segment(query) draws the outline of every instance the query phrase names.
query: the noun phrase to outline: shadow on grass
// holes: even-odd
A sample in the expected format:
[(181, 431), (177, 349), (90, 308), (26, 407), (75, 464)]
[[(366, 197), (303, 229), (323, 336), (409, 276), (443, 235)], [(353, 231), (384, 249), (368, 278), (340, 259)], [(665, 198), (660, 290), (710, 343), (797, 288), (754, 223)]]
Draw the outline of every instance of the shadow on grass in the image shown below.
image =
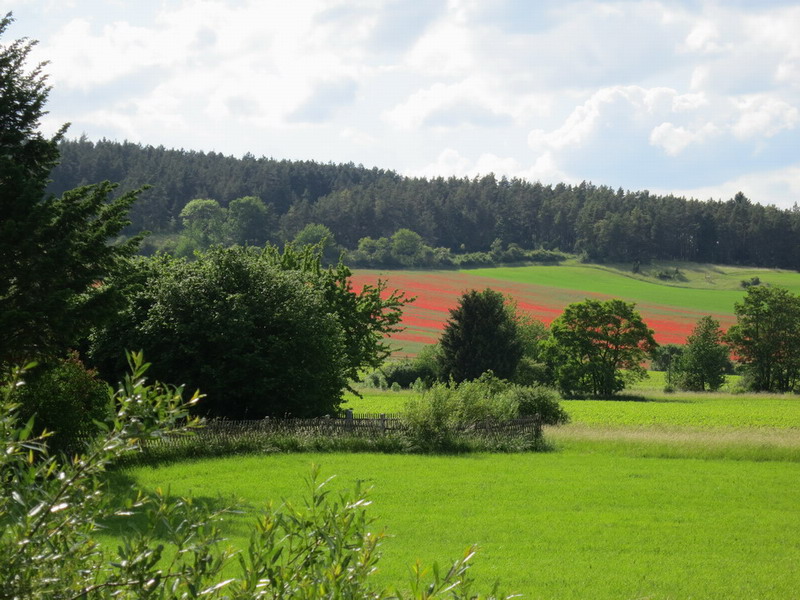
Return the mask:
[[(120, 538), (146, 532), (163, 542), (169, 542), (170, 534), (166, 519), (149, 515), (147, 510), (154, 510), (159, 504), (158, 493), (154, 490), (148, 490), (140, 487), (136, 478), (128, 470), (112, 470), (107, 473), (105, 493), (111, 496), (111, 504), (122, 509), (125, 514), (109, 517), (99, 522), (107, 535)], [(191, 500), (186, 496), (174, 494), (168, 488), (161, 491), (161, 498), (171, 505), (182, 500), (190, 503), (191, 510), (196, 510), (198, 514), (220, 515), (222, 519), (214, 519), (216, 525), (225, 538), (234, 535), (247, 535), (256, 512), (253, 507), (233, 498), (191, 495)], [(139, 494), (145, 503), (136, 507), (135, 502)]]

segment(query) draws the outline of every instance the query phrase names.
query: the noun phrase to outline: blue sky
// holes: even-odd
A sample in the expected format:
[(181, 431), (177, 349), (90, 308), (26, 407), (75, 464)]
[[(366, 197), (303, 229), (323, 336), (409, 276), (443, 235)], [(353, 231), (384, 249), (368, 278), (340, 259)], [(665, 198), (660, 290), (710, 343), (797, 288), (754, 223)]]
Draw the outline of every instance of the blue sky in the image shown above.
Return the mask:
[(0, 12), (13, 10), (16, 21), (3, 41), (25, 36), (40, 40), (34, 59), (47, 61), (52, 89), (44, 129), (53, 132), (62, 122), (71, 122), (70, 134), (229, 154), (360, 163), (418, 176), (497, 174), (549, 183), (590, 181), (602, 185), (707, 199), (728, 199), (741, 190), (754, 201), (788, 208), (800, 200), (800, 3), (776, 1), (660, 1), (387, 0), (341, 1), (291, 0), (182, 1), (0, 0)]

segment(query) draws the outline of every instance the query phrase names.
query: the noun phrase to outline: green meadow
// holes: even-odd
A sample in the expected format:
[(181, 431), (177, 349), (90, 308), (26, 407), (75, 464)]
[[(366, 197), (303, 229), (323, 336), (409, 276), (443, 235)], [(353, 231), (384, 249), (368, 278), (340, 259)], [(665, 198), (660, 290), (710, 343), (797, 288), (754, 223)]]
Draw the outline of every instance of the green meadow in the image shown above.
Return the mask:
[[(142, 467), (122, 473), (126, 485), (169, 488), (171, 493), (238, 503), (245, 511), (228, 519), (223, 530), (232, 545), (240, 548), (247, 542), (247, 522), (265, 502), (299, 499), (311, 464), (319, 464), (335, 489), (349, 489), (357, 482), (371, 487), (373, 527), (388, 534), (376, 579), (389, 586), (406, 580), (410, 564), (458, 557), (473, 542), (480, 548), (472, 571), (484, 589), (498, 578), (506, 591), (523, 593), (526, 598), (670, 599), (685, 598), (793, 598), (800, 586), (800, 412), (800, 397), (721, 394), (667, 394), (657, 391), (658, 379), (649, 386), (642, 384), (624, 401), (564, 401), (573, 422), (546, 432), (553, 450), (544, 453), (451, 455), (447, 456), (359, 454), (280, 454), (191, 461), (156, 468)], [(346, 404), (358, 412), (400, 412), (411, 392), (365, 390), (362, 399), (352, 395)]]
[[(789, 271), (674, 263), (668, 265), (642, 266), (639, 274), (633, 273), (630, 268), (575, 263), (556, 266), (503, 267), (465, 270), (463, 274), (526, 285), (532, 285), (614, 296), (642, 304), (662, 305), (718, 314), (732, 314), (734, 303), (740, 301), (744, 294), (740, 281), (758, 277), (765, 284), (785, 287), (796, 293), (800, 290), (800, 274)], [(662, 271), (673, 272), (676, 267), (681, 275), (674, 279), (662, 280), (657, 277), (657, 273)]]

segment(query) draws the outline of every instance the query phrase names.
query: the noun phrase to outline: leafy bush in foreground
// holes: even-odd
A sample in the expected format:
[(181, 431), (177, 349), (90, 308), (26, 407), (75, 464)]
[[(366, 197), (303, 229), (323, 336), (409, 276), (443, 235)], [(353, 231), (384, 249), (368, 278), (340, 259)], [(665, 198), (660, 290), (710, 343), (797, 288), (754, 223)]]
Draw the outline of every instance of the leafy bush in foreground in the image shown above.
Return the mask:
[(38, 435), (45, 430), (53, 433), (46, 440), (50, 452), (76, 453), (84, 447), (87, 440), (100, 433), (96, 421), (108, 421), (113, 414), (107, 384), (98, 378), (95, 372), (85, 368), (75, 352), (66, 358), (40, 365), (29, 374), (27, 385), (21, 386), (15, 391), (14, 399), (19, 405), (19, 418), (24, 421), (35, 417), (33, 432)]
[[(114, 396), (118, 412), (102, 436), (90, 443), (85, 453), (68, 462), (49, 455), (43, 439), (31, 437), (33, 422), (20, 424), (12, 391), (21, 385), (22, 370), (15, 371), (0, 392), (0, 474), (0, 598), (37, 600), (157, 598), (161, 600), (196, 598), (243, 600), (262, 598), (389, 598), (388, 592), (375, 588), (368, 579), (379, 558), (378, 550), (383, 534), (370, 532), (371, 521), (366, 515), (367, 499), (361, 491), (334, 499), (318, 482), (316, 470), (311, 472), (309, 498), (299, 507), (268, 508), (255, 524), (248, 550), (236, 556), (241, 576), (228, 577), (234, 554), (222, 548), (218, 522), (223, 513), (197, 503), (163, 494), (123, 496), (106, 486), (105, 470), (110, 464), (138, 448), (141, 441), (175, 433), (187, 433), (200, 423), (189, 418), (189, 407), (199, 399), (197, 394), (184, 403), (181, 388), (145, 384), (147, 366), (140, 355), (130, 356), (131, 370)], [(446, 572), (434, 567), (432, 581), (422, 582), (428, 573), (419, 567), (414, 568), (409, 594), (397, 593), (398, 598), (474, 598), (467, 571), (475, 550), (471, 549)], [(116, 553), (106, 549), (97, 542), (97, 530), (112, 519), (125, 521)]]

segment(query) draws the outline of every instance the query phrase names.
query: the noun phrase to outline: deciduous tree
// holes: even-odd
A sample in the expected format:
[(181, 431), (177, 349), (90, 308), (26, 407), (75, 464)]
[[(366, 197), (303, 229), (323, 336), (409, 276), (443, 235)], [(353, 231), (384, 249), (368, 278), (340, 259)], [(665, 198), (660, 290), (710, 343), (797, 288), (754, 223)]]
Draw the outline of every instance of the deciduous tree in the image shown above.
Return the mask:
[(557, 384), (565, 394), (590, 394), (598, 396), (610, 396), (622, 390), (627, 382), (646, 377), (642, 363), (657, 345), (651, 331), (631, 304), (617, 299), (603, 301), (589, 300), (568, 305), (563, 314), (551, 323), (551, 337), (545, 342), (543, 353), (554, 374)]
[(121, 370), (119, 341), (144, 350), (154, 359), (156, 376), (171, 377), (193, 388), (202, 388), (208, 396), (199, 408), (204, 414), (234, 418), (261, 418), (265, 416), (318, 416), (336, 411), (344, 390), (361, 369), (378, 367), (389, 353), (382, 336), (393, 331), (399, 322), (403, 300), (393, 293), (382, 299), (383, 284), (353, 292), (346, 267), (322, 269), (318, 251), (288, 249), (283, 255), (274, 248), (236, 247), (225, 249), (219, 247), (197, 254), (194, 261), (161, 257), (138, 260), (120, 284), (125, 288), (129, 303), (111, 324), (95, 332), (90, 357), (107, 378), (116, 378)]
[(800, 382), (800, 297), (783, 288), (758, 286), (748, 288), (743, 301), (735, 304), (737, 323), (729, 329), (726, 338), (739, 362), (745, 367), (751, 387), (757, 391), (785, 392), (795, 389)]

